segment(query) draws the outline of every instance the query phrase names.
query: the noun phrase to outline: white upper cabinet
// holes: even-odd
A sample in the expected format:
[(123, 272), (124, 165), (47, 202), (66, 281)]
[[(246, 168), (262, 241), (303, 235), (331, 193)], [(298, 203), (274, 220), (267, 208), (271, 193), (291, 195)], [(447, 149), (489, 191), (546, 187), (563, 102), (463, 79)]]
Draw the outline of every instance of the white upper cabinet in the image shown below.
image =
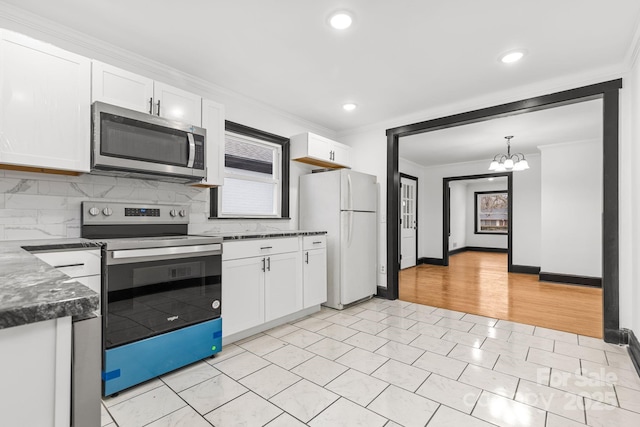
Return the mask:
[(154, 84), (153, 80), (98, 61), (92, 61), (92, 101), (99, 101), (150, 114), (152, 113)]
[(327, 138), (308, 132), (290, 137), (291, 145), (291, 159), (317, 166), (332, 168), (350, 167), (350, 147)]
[(90, 141), (91, 63), (89, 59), (53, 46), (7, 30), (0, 30), (0, 164), (45, 171), (50, 170), (73, 172), (88, 172), (90, 168)]
[(206, 144), (207, 176), (205, 180), (197, 185), (212, 186), (219, 186), (223, 185), (224, 175), (224, 157), (225, 115), (225, 110), (223, 105), (203, 98), (202, 103), (202, 127), (206, 129)]
[(202, 120), (202, 98), (197, 95), (169, 85), (156, 81), (154, 84), (154, 91), (155, 113), (159, 116), (189, 124), (201, 126)]
[(183, 90), (98, 61), (93, 61), (92, 86), (92, 101), (99, 101), (139, 111), (198, 126), (202, 124), (202, 97)]

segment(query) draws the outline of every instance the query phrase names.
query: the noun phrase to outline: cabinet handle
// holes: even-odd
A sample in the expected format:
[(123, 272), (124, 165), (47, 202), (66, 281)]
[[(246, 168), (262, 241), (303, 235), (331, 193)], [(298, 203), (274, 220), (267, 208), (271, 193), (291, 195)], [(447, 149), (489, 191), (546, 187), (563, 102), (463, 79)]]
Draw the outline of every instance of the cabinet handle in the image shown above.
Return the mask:
[(261, 250), (272, 249), (272, 246), (266, 246), (264, 247), (260, 247)]
[(319, 241), (314, 241), (313, 244), (320, 244), (323, 242)]
[(264, 272), (266, 271), (265, 264), (265, 258), (263, 258), (262, 261), (262, 271)]
[(76, 263), (72, 264), (68, 264), (58, 265), (52, 266), (55, 268), (73, 267), (85, 266), (84, 265), (86, 264), (82, 263)]
[(305, 255), (305, 263), (308, 264), (309, 264), (309, 252), (307, 251)]
[(161, 102), (159, 99), (157, 102), (157, 116), (160, 116), (160, 108)]
[(267, 260), (267, 271), (271, 271), (270, 268), (270, 257), (268, 257)]
[(153, 97), (151, 97), (149, 101), (149, 114), (153, 114)]

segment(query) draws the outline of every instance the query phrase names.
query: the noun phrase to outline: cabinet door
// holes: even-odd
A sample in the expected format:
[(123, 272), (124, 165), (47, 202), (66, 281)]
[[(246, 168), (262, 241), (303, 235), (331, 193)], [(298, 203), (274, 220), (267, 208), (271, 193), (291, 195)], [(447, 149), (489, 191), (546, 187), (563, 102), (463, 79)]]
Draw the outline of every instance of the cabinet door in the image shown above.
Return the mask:
[(90, 60), (42, 42), (5, 30), (0, 31), (0, 163), (30, 167), (83, 172), (90, 171)]
[(209, 100), (204, 99), (202, 102), (202, 127), (206, 129), (207, 133), (206, 138), (207, 178), (199, 185), (219, 186), (223, 184), (224, 174), (224, 133), (225, 129), (224, 106)]
[(265, 321), (270, 321), (295, 312), (302, 309), (302, 277), (300, 251), (290, 253), (271, 255), (267, 257), (267, 271), (265, 275)]
[(309, 134), (308, 138), (308, 156), (317, 159), (327, 161), (331, 161), (330, 156), (331, 148), (331, 144), (329, 140), (313, 134)]
[(342, 144), (336, 143), (331, 146), (332, 156), (332, 162), (342, 166), (350, 166), (350, 147), (346, 146)]
[(258, 258), (250, 258), (226, 261), (222, 262), (222, 304), (223, 336), (225, 337), (264, 323), (264, 273), (262, 269), (262, 257)]
[(142, 112), (151, 114), (152, 110), (153, 86), (153, 80), (107, 64), (97, 61), (92, 61), (92, 101), (99, 101)]
[(154, 114), (170, 119), (197, 126), (201, 126), (202, 122), (202, 98), (197, 95), (169, 85), (156, 81), (154, 84)]
[(323, 303), (327, 301), (327, 270), (326, 249), (309, 250), (304, 252), (303, 269), (303, 308), (306, 308)]

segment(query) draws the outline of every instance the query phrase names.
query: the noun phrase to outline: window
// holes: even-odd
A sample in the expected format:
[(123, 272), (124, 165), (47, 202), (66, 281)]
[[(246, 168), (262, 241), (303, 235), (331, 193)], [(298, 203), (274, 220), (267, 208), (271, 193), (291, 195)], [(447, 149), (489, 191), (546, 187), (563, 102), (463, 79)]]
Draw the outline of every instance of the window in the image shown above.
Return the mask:
[(211, 189), (211, 218), (289, 218), (289, 139), (232, 122), (226, 121), (225, 126), (225, 158), (224, 183), (222, 187)]
[(485, 191), (481, 192), (474, 192), (475, 198), (475, 234), (508, 234), (508, 224), (509, 220), (508, 213), (508, 192), (504, 191)]

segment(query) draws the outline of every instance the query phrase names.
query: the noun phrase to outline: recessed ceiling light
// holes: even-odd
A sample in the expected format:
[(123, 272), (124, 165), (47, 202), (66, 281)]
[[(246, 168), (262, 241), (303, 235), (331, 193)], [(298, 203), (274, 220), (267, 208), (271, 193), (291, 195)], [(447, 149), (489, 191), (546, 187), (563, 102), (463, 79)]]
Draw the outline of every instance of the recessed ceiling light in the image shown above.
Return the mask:
[(357, 107), (357, 105), (353, 103), (347, 103), (343, 105), (343, 109), (347, 111), (352, 111), (356, 109)]
[(353, 21), (352, 15), (345, 11), (338, 11), (330, 15), (329, 20), (330, 25), (335, 29), (342, 30), (350, 27)]
[(524, 55), (524, 51), (519, 50), (517, 51), (512, 51), (505, 54), (501, 56), (500, 61), (504, 63), (513, 63), (518, 61), (523, 58)]

